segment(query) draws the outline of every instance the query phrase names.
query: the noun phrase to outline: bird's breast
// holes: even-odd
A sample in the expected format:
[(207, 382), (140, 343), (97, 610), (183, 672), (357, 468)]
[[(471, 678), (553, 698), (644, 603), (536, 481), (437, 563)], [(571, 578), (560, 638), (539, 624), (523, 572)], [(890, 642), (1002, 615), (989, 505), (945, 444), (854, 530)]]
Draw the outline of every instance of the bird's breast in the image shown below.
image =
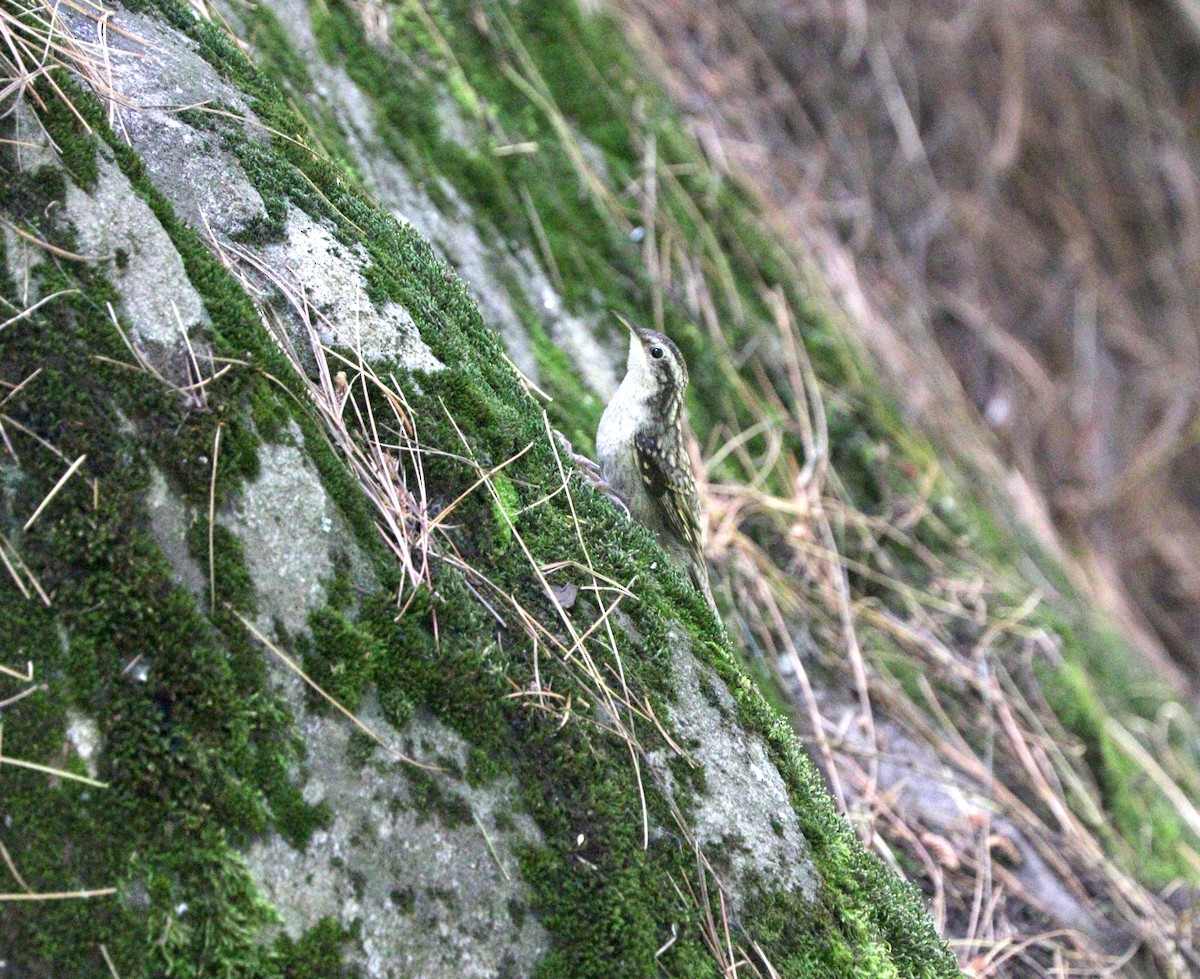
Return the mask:
[(600, 465), (602, 476), (612, 489), (629, 505), (635, 502), (632, 498), (639, 491), (638, 472), (635, 457), (635, 440), (642, 415), (641, 405), (634, 403), (619, 389), (602, 416), (597, 430), (596, 443), (597, 461)]

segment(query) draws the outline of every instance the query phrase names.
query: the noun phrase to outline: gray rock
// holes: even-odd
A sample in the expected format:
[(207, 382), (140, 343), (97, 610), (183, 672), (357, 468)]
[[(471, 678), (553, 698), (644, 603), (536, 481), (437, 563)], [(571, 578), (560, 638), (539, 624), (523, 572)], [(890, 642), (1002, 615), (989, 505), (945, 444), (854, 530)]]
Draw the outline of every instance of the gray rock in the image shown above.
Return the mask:
[[(489, 979), (507, 968), (514, 975), (529, 975), (548, 946), (548, 936), (532, 914), (523, 913), (529, 898), (512, 848), (519, 842), (539, 842), (538, 831), (528, 816), (512, 809), (517, 787), (506, 779), (481, 788), (470, 788), (445, 772), (416, 771), (380, 747), (365, 761), (351, 756), (351, 727), (343, 718), (315, 716), (294, 700), (310, 761), (301, 774), (303, 795), (309, 804), (323, 803), (333, 815), (330, 827), (315, 832), (303, 853), (276, 836), (253, 846), (246, 857), (252, 874), (281, 915), (285, 931), (295, 939), (326, 916), (348, 928), (357, 924), (361, 934), (348, 960), (371, 979), (383, 979), (400, 974), (436, 978)], [(416, 717), (400, 735), (388, 726), (371, 703), (358, 714), (392, 749), (427, 762), (450, 757), (465, 764), (467, 746), (456, 734), (430, 718)], [(428, 779), (454, 804), (453, 815), (425, 812), (414, 804), (410, 777)], [(497, 823), (500, 812), (510, 817)]]
[(75, 229), (80, 250), (91, 260), (106, 265), (121, 298), (118, 311), (123, 322), (128, 324), (129, 338), (162, 375), (177, 384), (189, 383), (185, 335), (209, 323), (202, 299), (189, 280), (175, 247), (147, 204), (136, 193), (125, 176), (103, 150), (96, 155), (99, 174), (95, 185), (86, 192), (68, 181), (65, 217)]
[(335, 551), (352, 546), (352, 540), (310, 459), (299, 446), (303, 438), (294, 426), (289, 430), (295, 444), (266, 444), (260, 447), (260, 476), (245, 487), (229, 512), (217, 518), (242, 541), (249, 571), (259, 602), (260, 622), (269, 630), (272, 619), (278, 619), (292, 635), (307, 630), (308, 615), (325, 603), (325, 589), (335, 570)]
[[(266, 214), (263, 202), (234, 156), (225, 150), (211, 133), (195, 129), (182, 120), (181, 110), (222, 113), (222, 118), (242, 118), (244, 135), (255, 140), (267, 137), (242, 93), (222, 79), (195, 51), (194, 43), (149, 17), (118, 10), (110, 19), (106, 37), (110, 84), (119, 96), (112, 109), (114, 129), (137, 149), (156, 188), (173, 203), (179, 216), (201, 232), (206, 226), (231, 236)], [(84, 41), (96, 40), (97, 22), (83, 13), (64, 6), (63, 11), (73, 31)]]
[[(808, 901), (816, 900), (820, 883), (784, 782), (759, 739), (748, 735), (735, 721), (736, 703), (713, 669), (700, 665), (691, 652), (677, 644), (671, 656), (678, 698), (669, 708), (669, 718), (677, 741), (687, 749), (690, 760), (702, 766), (706, 789), (695, 798), (694, 837), (701, 847), (718, 849), (732, 879), (724, 881), (737, 910), (753, 879), (761, 887), (785, 891), (800, 890)], [(664, 753), (652, 753), (649, 759), (657, 777), (671, 789), (675, 781)]]
[[(208, 357), (203, 335), (209, 321), (202, 301), (187, 276), (175, 247), (147, 204), (137, 194), (104, 145), (96, 151), (97, 176), (93, 186), (84, 190), (67, 174), (64, 206), (52, 213), (53, 220), (69, 225), (75, 233), (77, 254), (88, 263), (100, 266), (115, 286), (120, 297), (116, 311), (126, 338), (138, 351), (130, 360), (142, 359), (169, 384), (186, 385), (194, 379), (185, 337), (193, 336), (192, 347), (201, 363)], [(29, 273), (47, 254), (41, 247), (18, 236), (7, 225), (4, 230), (8, 270), (26, 302), (36, 301)], [(18, 110), (16, 128), (24, 144), (18, 159), (21, 169), (62, 165), (44, 133), (33, 123), (27, 107)]]
[(196, 516), (193, 508), (171, 491), (162, 473), (152, 466), (150, 488), (145, 501), (150, 517), (151, 530), (156, 542), (170, 563), (176, 580), (198, 598), (206, 598), (210, 587), (207, 570), (202, 568), (192, 556), (186, 544), (186, 535)]
[(289, 207), (284, 241), (246, 249), (259, 257), (258, 269), (270, 269), (270, 279), (262, 270), (251, 274), (280, 297), (293, 343), (298, 351), (311, 349), (306, 318), (323, 344), (351, 348), (368, 361), (393, 360), (410, 369), (428, 372), (442, 369), (442, 365), (423, 342), (411, 315), (401, 304), (390, 301), (378, 306), (368, 298), (368, 287), (362, 273), (370, 258), (361, 246), (350, 249), (338, 242), (331, 232), (297, 208)]

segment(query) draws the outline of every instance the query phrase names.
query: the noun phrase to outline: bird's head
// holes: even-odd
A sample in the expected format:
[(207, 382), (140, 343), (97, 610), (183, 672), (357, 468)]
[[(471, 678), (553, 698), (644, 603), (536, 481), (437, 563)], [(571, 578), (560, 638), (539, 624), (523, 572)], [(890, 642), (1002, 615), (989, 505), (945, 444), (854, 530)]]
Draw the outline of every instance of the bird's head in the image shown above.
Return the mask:
[(630, 342), (625, 383), (634, 385), (643, 392), (646, 398), (671, 402), (681, 402), (689, 380), (686, 363), (678, 347), (665, 335), (653, 330), (634, 327), (623, 318), (617, 316), (630, 334)]

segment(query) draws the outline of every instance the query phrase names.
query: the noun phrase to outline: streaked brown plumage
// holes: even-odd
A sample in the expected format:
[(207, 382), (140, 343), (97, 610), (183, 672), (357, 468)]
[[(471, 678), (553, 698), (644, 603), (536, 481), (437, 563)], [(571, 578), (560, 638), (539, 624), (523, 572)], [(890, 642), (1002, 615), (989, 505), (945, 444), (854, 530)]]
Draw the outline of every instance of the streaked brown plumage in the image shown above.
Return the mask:
[(705, 561), (700, 506), (695, 477), (685, 443), (683, 400), (688, 381), (686, 362), (676, 345), (663, 334), (647, 329), (637, 329), (625, 323), (632, 336), (625, 378), (601, 418), (596, 441), (597, 455), (604, 480), (627, 505), (632, 516), (649, 529), (672, 560), (686, 570), (694, 584), (715, 610)]

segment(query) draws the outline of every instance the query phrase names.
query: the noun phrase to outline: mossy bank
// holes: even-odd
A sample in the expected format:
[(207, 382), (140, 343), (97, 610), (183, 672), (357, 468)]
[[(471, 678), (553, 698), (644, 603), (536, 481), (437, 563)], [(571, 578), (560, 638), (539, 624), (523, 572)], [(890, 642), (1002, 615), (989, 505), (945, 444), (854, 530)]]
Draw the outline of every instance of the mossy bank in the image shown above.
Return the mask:
[[(0, 332), (6, 448), (3, 506), (5, 666), (34, 663), (33, 689), (5, 711), (4, 757), (48, 766), (60, 774), (3, 765), (4, 845), (21, 877), (9, 889), (38, 896), (97, 890), (99, 895), (7, 903), (0, 935), (8, 975), (120, 975), (248, 976), (361, 975), (718, 976), (728, 947), (780, 975), (955, 975), (914, 891), (866, 853), (839, 817), (788, 726), (741, 673), (725, 632), (641, 530), (586, 487), (564, 483), (542, 413), (465, 287), (410, 224), (400, 224), (358, 188), (348, 155), (299, 118), (218, 24), (180, 5), (151, 3), (116, 14), (115, 85), (158, 111), (128, 112), (110, 129), (102, 104), (60, 72), (56, 79), (93, 131), (52, 95), (9, 114), (2, 197), (5, 319), (40, 304)], [(458, 499), (426, 581), (414, 588), (375, 527), (379, 516), (324, 428), (305, 383), (260, 316), (296, 325), (284, 284), (320, 296), (318, 331), (352, 365), (367, 326), (388, 325), (369, 367), (404, 396), (430, 516)], [(463, 150), (459, 163), (498, 224), (522, 207), (518, 185), (560, 201), (562, 213), (541, 227), (566, 305), (592, 276), (631, 310), (645, 298), (637, 249), (619, 220), (606, 225), (572, 187), (546, 188)], [(414, 47), (411, 73), (383, 111), (417, 181), (423, 178), (417, 133), (452, 111), (486, 126), (492, 94), (425, 71)], [(541, 380), (560, 394), (553, 421), (584, 442), (599, 401), (571, 399), (551, 335), (529, 297), (507, 306), (528, 334)], [(344, 413), (351, 441), (379, 433), (365, 420), (393, 418), (394, 402), (350, 369)], [(559, 18), (535, 4), (490, 9), (497, 29), (553, 40)], [(263, 10), (259, 38), (282, 47), (264, 63), (298, 85), (305, 70)], [(343, 9), (317, 19), (319, 44), (331, 51), (352, 43)], [(615, 593), (587, 591), (595, 579), (629, 588), (608, 628), (591, 629)], [(578, 663), (588, 659), (623, 706), (609, 714)], [(285, 663), (284, 656), (362, 722), (358, 730)], [(411, 36), (431, 50), (443, 42), (435, 22), (416, 17)], [(633, 156), (616, 128), (601, 150), (611, 162)], [(712, 717), (704, 730), (682, 724), (681, 703)], [(559, 605), (540, 576), (581, 589)], [(507, 462), (494, 496), (477, 476)], [(498, 275), (517, 278), (531, 264), (518, 254)], [(617, 49), (609, 27), (596, 27), (596, 42)], [(96, 25), (80, 16), (71, 26), (84, 38)], [(266, 266), (293, 279), (254, 278)]]

